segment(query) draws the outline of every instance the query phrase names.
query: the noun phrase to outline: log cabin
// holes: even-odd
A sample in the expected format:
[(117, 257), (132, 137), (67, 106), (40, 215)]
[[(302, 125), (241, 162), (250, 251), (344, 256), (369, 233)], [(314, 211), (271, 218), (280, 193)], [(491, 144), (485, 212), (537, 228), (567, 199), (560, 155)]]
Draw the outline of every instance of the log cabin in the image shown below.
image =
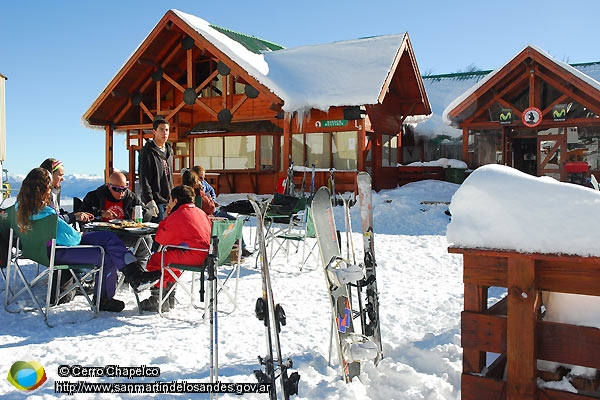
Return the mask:
[(115, 134), (124, 132), (129, 156), (129, 181), (132, 186), (136, 180), (138, 152), (151, 134), (152, 121), (160, 115), (170, 122), (170, 140), (175, 152), (174, 179), (177, 183), (181, 169), (195, 165), (204, 165), (218, 193), (273, 193), (277, 183), (291, 165), (317, 168), (316, 186), (322, 185), (333, 169), (338, 192), (354, 191), (357, 171), (367, 171), (372, 175), (374, 190), (397, 187), (397, 164), (405, 125), (426, 119), (431, 112), (408, 33), (372, 37), (287, 49), (274, 43), (212, 25), (198, 17), (176, 10), (169, 10), (137, 48), (83, 116), (84, 123), (105, 131), (105, 178), (113, 171), (113, 150)]
[(441, 117), (449, 126), (462, 130), (462, 158), (471, 170), (486, 164), (496, 163), (510, 166), (534, 176), (550, 176), (560, 181), (585, 184), (591, 173), (600, 173), (599, 143), (600, 137), (600, 83), (591, 76), (583, 72), (589, 65), (573, 66), (555, 59), (538, 47), (527, 46), (504, 66), (486, 75), (447, 106)]

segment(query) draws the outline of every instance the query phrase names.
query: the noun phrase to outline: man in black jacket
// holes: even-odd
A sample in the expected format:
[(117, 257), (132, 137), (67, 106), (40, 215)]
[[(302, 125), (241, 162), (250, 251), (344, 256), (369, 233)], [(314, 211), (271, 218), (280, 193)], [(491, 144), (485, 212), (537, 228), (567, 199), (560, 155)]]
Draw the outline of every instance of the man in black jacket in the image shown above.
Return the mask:
[[(83, 200), (80, 210), (91, 213), (98, 219), (105, 221), (116, 219), (134, 220), (134, 209), (136, 205), (143, 205), (137, 194), (129, 190), (126, 177), (122, 172), (113, 172), (109, 178), (109, 182), (86, 194)], [(142, 266), (144, 267), (150, 255), (150, 250), (152, 243), (151, 235), (147, 235), (142, 238), (147, 244), (141, 243), (136, 250), (135, 255)], [(127, 246), (132, 247), (136, 245), (138, 238), (137, 236), (116, 233)]]
[(170, 192), (173, 187), (173, 149), (168, 141), (169, 135), (169, 124), (163, 117), (156, 117), (153, 123), (153, 140), (148, 141), (141, 150), (139, 156), (139, 181), (141, 189), (141, 199), (148, 209), (148, 211), (153, 217), (152, 222), (159, 222), (164, 218), (166, 206), (169, 202)]

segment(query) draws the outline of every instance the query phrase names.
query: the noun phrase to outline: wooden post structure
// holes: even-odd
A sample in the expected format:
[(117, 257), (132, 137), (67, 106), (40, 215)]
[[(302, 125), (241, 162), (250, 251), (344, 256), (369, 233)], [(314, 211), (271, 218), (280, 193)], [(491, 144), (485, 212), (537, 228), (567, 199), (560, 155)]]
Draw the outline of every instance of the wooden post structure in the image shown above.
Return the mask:
[[(569, 365), (600, 369), (600, 328), (545, 321), (540, 318), (541, 291), (599, 296), (600, 257), (584, 257), (554, 254), (520, 253), (512, 251), (488, 250), (450, 247), (448, 252), (463, 255), (464, 309), (461, 315), (461, 338), (463, 350), (463, 369), (461, 381), (461, 395), (463, 400), (591, 400), (600, 398), (600, 391), (573, 393), (537, 386), (537, 360), (543, 360)], [(508, 296), (488, 308), (488, 287), (506, 287)], [(486, 353), (501, 354), (495, 361), (486, 366)]]

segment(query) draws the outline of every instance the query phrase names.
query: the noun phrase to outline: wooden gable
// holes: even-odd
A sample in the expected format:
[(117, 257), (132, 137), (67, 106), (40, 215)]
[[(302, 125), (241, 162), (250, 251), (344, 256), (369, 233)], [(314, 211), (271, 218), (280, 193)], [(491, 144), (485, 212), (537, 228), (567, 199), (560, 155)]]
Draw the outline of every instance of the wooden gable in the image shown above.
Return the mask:
[(448, 117), (456, 127), (489, 128), (491, 123), (497, 127), (499, 120), (499, 116), (503, 109), (512, 109), (514, 125), (523, 125), (521, 121), (523, 111), (530, 107), (536, 107), (541, 111), (542, 117), (541, 128), (549, 124), (555, 127), (552, 115), (554, 106), (567, 103), (570, 105), (567, 125), (590, 124), (590, 116), (600, 116), (600, 91), (594, 83), (580, 74), (575, 73), (566, 65), (552, 60), (533, 47), (528, 46), (507, 64), (487, 79), (448, 112)]
[(409, 116), (431, 114), (431, 109), (409, 37), (407, 33), (399, 49), (387, 79), (381, 91), (379, 98), (379, 104), (368, 106), (367, 108), (372, 130), (390, 133), (401, 132), (404, 120)]
[[(237, 110), (241, 114), (245, 106), (254, 110), (258, 108), (276, 109), (282, 105), (281, 99), (264, 87), (221, 51), (172, 11), (168, 11), (148, 36), (136, 50), (106, 88), (83, 116), (91, 125), (113, 126), (115, 130), (138, 128), (142, 125), (150, 127), (155, 115), (161, 115), (172, 121), (172, 132), (182, 134), (194, 124), (191, 118), (187, 121), (183, 115), (180, 122), (172, 119), (181, 110), (185, 110), (186, 106), (192, 106), (199, 109), (194, 111), (196, 120), (207, 121), (219, 121), (219, 113), (227, 109), (231, 115)], [(202, 98), (202, 90), (221, 90), (212, 86), (218, 75), (226, 76), (227, 82), (223, 84), (230, 87), (236, 83), (246, 85), (248, 90), (238, 96), (223, 96)], [(256, 107), (258, 102), (262, 103), (264, 107)]]

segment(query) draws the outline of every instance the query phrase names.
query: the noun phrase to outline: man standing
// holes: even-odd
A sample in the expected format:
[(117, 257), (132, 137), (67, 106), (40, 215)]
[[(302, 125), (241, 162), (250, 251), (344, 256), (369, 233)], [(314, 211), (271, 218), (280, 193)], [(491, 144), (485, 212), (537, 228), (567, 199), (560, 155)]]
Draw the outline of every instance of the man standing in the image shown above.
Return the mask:
[[(138, 195), (128, 189), (128, 183), (125, 175), (121, 172), (113, 172), (109, 178), (109, 182), (86, 194), (81, 205), (80, 209), (102, 219), (104, 221), (108, 221), (116, 219), (134, 220), (134, 209), (136, 205), (143, 205)], [(150, 256), (150, 247), (152, 243), (151, 235), (147, 235), (143, 237), (145, 244), (140, 242), (136, 250), (135, 256), (143, 267)], [(117, 234), (127, 247), (134, 247), (137, 243), (138, 239), (137, 235)]]
[(164, 218), (166, 206), (169, 202), (170, 192), (173, 187), (172, 171), (173, 167), (173, 151), (171, 146), (168, 142), (169, 132), (169, 124), (163, 117), (156, 117), (153, 123), (153, 140), (147, 142), (140, 151), (139, 160), (139, 181), (141, 188), (141, 199), (147, 207), (149, 212), (152, 217), (152, 222), (159, 222)]

